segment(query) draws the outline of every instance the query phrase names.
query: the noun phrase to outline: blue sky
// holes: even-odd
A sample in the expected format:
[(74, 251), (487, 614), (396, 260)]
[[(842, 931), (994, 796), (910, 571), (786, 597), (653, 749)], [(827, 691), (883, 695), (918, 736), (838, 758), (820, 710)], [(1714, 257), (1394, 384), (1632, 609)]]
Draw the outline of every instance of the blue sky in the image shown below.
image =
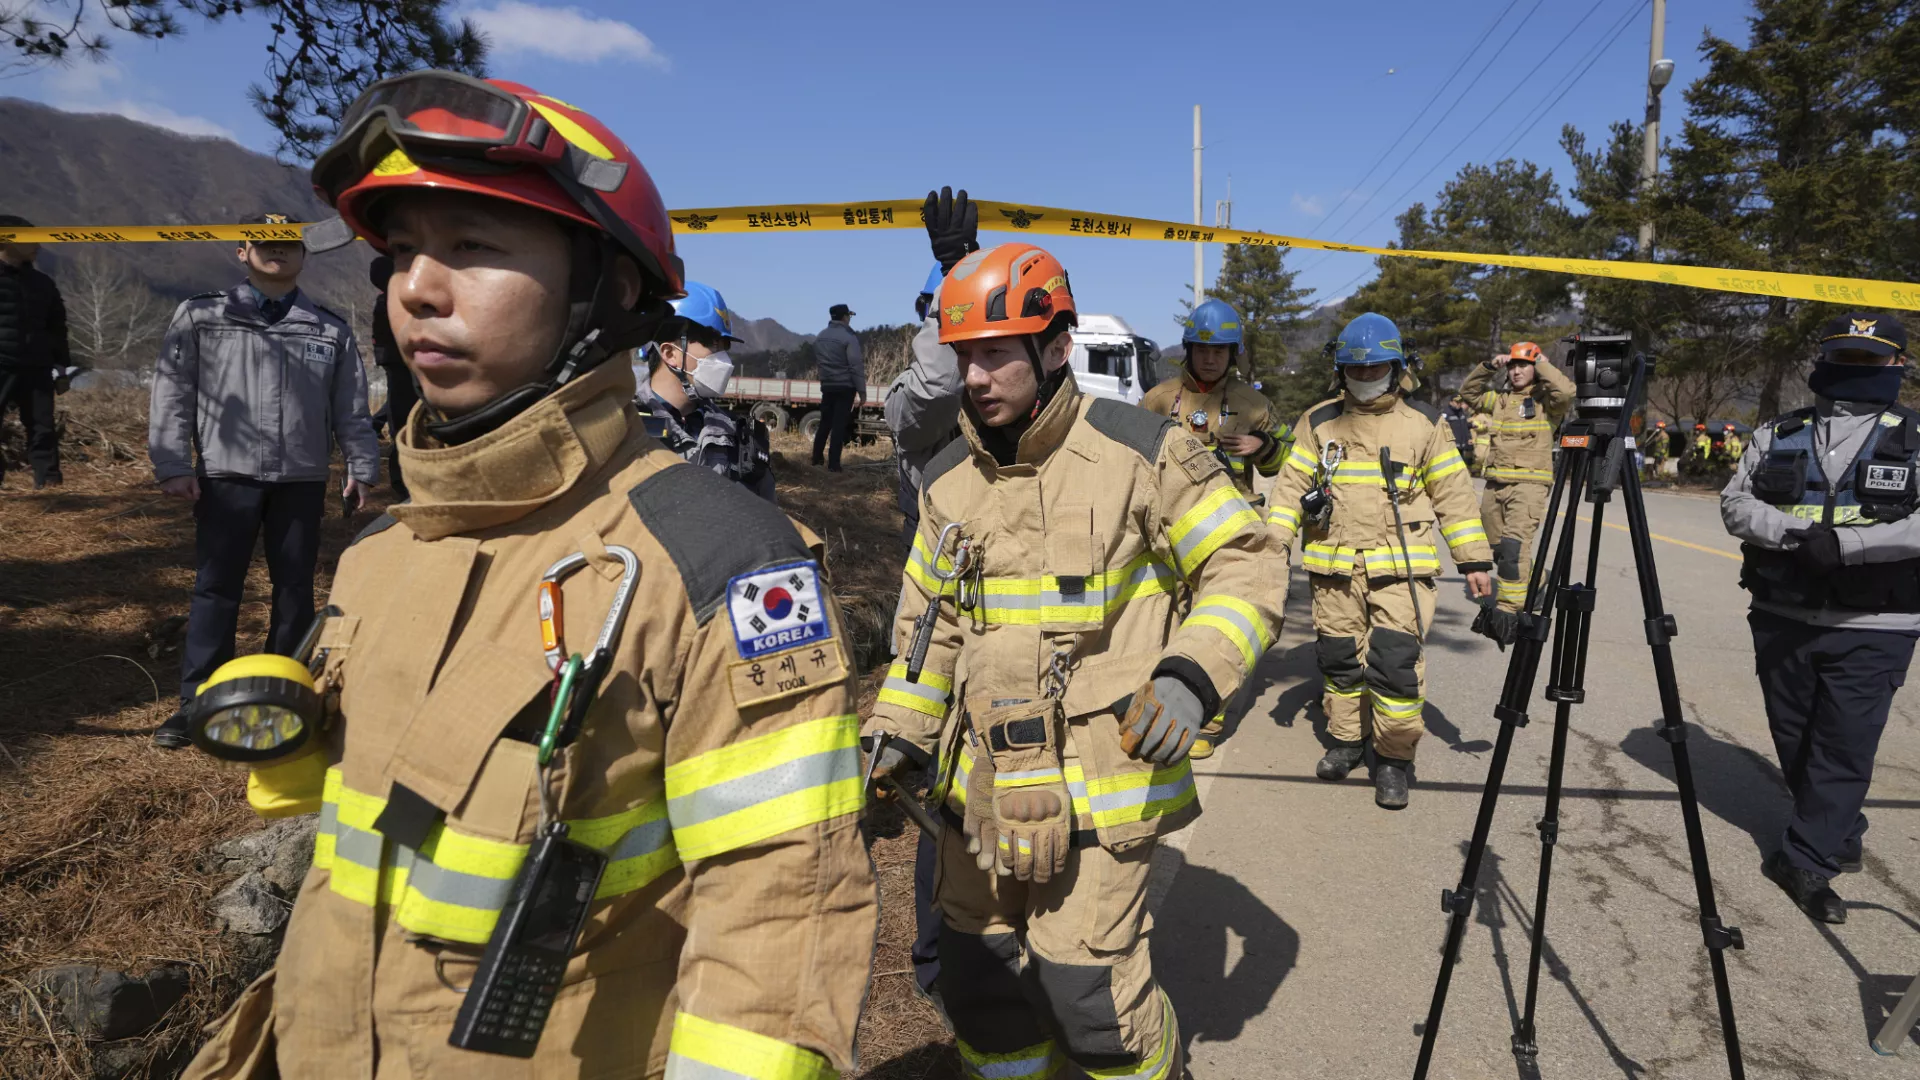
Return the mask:
[[(900, 198), (946, 183), (992, 198), (1138, 216), (1191, 218), (1191, 107), (1204, 106), (1206, 220), (1231, 179), (1236, 226), (1348, 242), (1383, 243), (1394, 236), (1393, 217), (1411, 201), (1430, 198), (1461, 165), (1492, 160), (1503, 147), (1567, 176), (1557, 134), (1569, 122), (1599, 139), (1611, 121), (1641, 117), (1650, 20), (1644, 0), (1378, 0), (1362, 2), (980, 4), (968, 20), (950, 3), (908, 11), (896, 4), (684, 3), (473, 1), (464, 7), (494, 34), (492, 70), (597, 112), (638, 151), (671, 207)], [(821, 328), (831, 303), (850, 303), (858, 326), (911, 320), (911, 301), (930, 264), (923, 233), (682, 237), (680, 249), (692, 276), (719, 287), (734, 310), (808, 332)], [(87, 111), (109, 111), (270, 150), (274, 139), (244, 98), (265, 57), (266, 20), (254, 16), (158, 43), (117, 41), (111, 62), (0, 79), (0, 92)], [(1191, 285), (1190, 244), (1052, 238), (1085, 310), (1117, 313), (1162, 342), (1178, 339), (1173, 313)], [(1672, 133), (1685, 110), (1678, 91), (1704, 71), (1696, 52), (1704, 30), (1745, 41), (1745, 0), (1675, 0), (1669, 5), (1666, 52), (1678, 65), (1663, 119)], [(1324, 300), (1343, 295), (1372, 272), (1366, 255), (1289, 254)], [(1624, 28), (1558, 104), (1546, 108), (1618, 25)], [(1491, 26), (1491, 34), (1444, 95), (1440, 87)], [(1391, 145), (1394, 152), (1364, 185), (1363, 173)], [(1218, 247), (1208, 250), (1206, 280), (1218, 270)], [(1429, 102), (1433, 106), (1402, 140), (1395, 141)]]

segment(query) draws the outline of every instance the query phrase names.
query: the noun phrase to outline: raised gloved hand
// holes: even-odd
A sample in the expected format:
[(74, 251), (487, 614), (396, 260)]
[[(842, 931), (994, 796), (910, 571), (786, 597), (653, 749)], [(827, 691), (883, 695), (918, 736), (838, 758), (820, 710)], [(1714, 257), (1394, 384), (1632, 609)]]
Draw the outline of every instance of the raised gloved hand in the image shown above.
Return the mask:
[(947, 273), (968, 254), (978, 249), (978, 207), (969, 200), (964, 188), (956, 195), (950, 187), (944, 187), (937, 193), (930, 191), (922, 211), (933, 255), (940, 265), (943, 274)]
[(1169, 765), (1185, 757), (1206, 718), (1199, 696), (1186, 682), (1174, 675), (1157, 675), (1135, 694), (1120, 721), (1122, 749), (1135, 759)]
[(1072, 802), (1065, 780), (1062, 756), (1063, 723), (1057, 700), (1014, 700), (987, 710), (977, 727), (993, 757), (992, 806), (993, 842), (1001, 871), (1019, 879), (1043, 883), (1064, 870), (1071, 836)]
[(1831, 575), (1841, 567), (1842, 559), (1836, 529), (1824, 524), (1814, 524), (1808, 527), (1786, 531), (1785, 536), (1798, 542), (1792, 553), (1799, 566), (1810, 575), (1823, 578)]

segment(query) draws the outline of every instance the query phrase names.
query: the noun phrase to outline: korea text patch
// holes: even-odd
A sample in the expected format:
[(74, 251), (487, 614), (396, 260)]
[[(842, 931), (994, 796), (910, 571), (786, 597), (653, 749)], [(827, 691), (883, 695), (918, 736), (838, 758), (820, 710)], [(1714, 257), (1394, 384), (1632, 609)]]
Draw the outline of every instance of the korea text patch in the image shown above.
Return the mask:
[(740, 658), (750, 660), (775, 652), (829, 640), (832, 636), (816, 563), (805, 559), (733, 577), (728, 583), (727, 604)]

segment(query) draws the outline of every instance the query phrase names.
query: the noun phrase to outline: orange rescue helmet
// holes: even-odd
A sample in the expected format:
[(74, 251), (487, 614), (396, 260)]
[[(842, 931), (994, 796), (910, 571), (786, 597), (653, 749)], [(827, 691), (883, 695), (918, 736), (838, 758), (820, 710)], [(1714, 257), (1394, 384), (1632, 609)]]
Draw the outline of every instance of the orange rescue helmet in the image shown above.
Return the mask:
[(1704, 423), (1696, 423), (1693, 429), (1697, 432), (1703, 432), (1707, 431), (1707, 425)]
[(973, 339), (1045, 334), (1064, 315), (1067, 329), (1077, 324), (1076, 308), (1064, 266), (1052, 255), (1039, 247), (1017, 242), (971, 252), (948, 272), (940, 290), (939, 341), (944, 344)]
[(1510, 362), (1538, 363), (1542, 357), (1542, 352), (1537, 344), (1529, 341), (1524, 341), (1515, 344), (1510, 350), (1508, 356)]

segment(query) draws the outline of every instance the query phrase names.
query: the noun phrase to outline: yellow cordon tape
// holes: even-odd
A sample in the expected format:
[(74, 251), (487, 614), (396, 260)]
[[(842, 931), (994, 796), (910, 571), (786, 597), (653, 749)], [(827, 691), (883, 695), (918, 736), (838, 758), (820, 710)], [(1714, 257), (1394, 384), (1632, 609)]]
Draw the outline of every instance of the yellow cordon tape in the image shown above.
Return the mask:
[[(1920, 284), (1654, 263), (1399, 249), (1337, 243), (1248, 230), (1203, 227), (1168, 220), (1099, 214), (1060, 208), (977, 200), (983, 229), (1038, 235), (1238, 244), (1415, 258), (1666, 284), (1710, 290), (1843, 304), (1857, 307), (1920, 310)], [(678, 234), (862, 231), (920, 227), (921, 198), (850, 203), (757, 205), (669, 211)], [(0, 242), (138, 242), (196, 240), (299, 240), (302, 226), (208, 225), (171, 227), (31, 228), (0, 230)]]

